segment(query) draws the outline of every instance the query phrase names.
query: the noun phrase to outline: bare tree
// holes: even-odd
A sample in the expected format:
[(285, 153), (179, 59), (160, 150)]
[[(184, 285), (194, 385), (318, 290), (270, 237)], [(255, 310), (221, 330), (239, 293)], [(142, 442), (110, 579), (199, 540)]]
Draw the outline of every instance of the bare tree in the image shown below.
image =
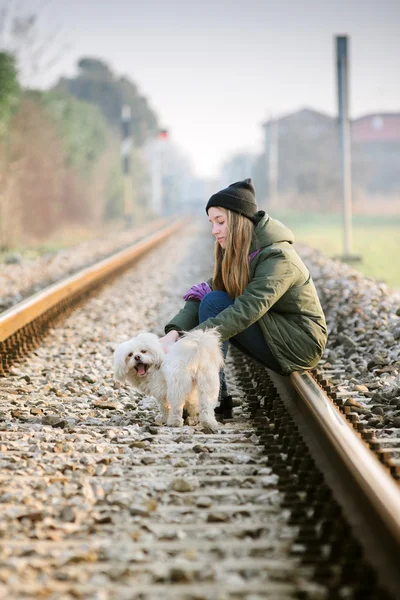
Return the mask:
[(45, 32), (46, 11), (51, 4), (51, 0), (0, 0), (0, 50), (5, 50), (14, 56), (17, 62), (20, 79), (23, 85), (31, 88), (37, 79), (50, 71), (57, 63), (67, 48), (67, 43), (62, 41), (62, 30), (61, 25), (52, 26), (51, 32)]

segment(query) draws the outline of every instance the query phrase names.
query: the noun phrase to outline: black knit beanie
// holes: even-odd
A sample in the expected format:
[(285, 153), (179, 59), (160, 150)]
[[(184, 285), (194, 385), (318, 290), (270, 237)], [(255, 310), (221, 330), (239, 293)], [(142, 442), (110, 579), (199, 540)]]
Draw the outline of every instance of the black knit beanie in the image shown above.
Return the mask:
[(258, 210), (255, 195), (255, 190), (251, 178), (236, 182), (224, 189), (211, 196), (207, 204), (206, 209), (207, 215), (210, 207), (222, 207), (238, 213), (253, 221), (255, 214)]

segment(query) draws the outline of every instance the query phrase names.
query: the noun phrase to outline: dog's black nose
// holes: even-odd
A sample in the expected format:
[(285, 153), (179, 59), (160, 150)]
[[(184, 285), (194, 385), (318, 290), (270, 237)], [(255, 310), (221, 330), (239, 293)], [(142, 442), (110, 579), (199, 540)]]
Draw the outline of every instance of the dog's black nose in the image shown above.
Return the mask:
[(137, 355), (134, 356), (136, 357), (134, 357), (136, 361), (140, 361), (141, 357), (138, 353)]

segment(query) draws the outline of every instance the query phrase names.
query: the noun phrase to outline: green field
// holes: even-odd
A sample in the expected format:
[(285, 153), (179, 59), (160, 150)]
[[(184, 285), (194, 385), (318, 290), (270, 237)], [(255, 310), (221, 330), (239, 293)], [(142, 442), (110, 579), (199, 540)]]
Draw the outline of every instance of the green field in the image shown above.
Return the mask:
[[(354, 215), (353, 220), (353, 254), (360, 255), (362, 260), (352, 265), (366, 275), (385, 282), (393, 288), (400, 290), (400, 215), (384, 216)], [(290, 212), (275, 212), (272, 216), (279, 219), (293, 231), (296, 241), (321, 250), (326, 255), (330, 257), (337, 257), (343, 254), (343, 234), (342, 219), (340, 215), (314, 213), (310, 214)]]

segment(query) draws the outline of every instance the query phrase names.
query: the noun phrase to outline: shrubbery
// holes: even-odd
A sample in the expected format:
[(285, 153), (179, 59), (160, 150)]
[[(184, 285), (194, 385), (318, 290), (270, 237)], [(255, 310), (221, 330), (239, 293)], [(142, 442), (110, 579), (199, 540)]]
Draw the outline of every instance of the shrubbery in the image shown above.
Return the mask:
[(20, 96), (20, 88), (17, 77), (17, 71), (14, 58), (9, 54), (5, 52), (0, 52), (0, 135), (3, 135), (7, 129), (10, 119), (18, 104)]
[[(134, 198), (142, 215), (145, 211), (142, 197), (147, 175), (139, 147), (157, 128), (156, 116), (148, 107), (146, 99), (138, 94), (135, 84), (126, 79), (117, 79), (103, 62), (93, 59), (83, 59), (80, 63), (81, 73), (77, 79), (65, 80), (50, 91), (20, 90), (14, 58), (5, 53), (0, 53), (0, 247), (5, 248), (37, 239), (43, 239), (71, 223), (91, 227), (98, 226), (105, 220), (123, 217), (123, 177), (121, 168), (119, 118), (122, 102), (131, 105), (135, 145), (132, 150), (133, 173), (131, 178)], [(2, 139), (1, 132), (8, 134)]]

